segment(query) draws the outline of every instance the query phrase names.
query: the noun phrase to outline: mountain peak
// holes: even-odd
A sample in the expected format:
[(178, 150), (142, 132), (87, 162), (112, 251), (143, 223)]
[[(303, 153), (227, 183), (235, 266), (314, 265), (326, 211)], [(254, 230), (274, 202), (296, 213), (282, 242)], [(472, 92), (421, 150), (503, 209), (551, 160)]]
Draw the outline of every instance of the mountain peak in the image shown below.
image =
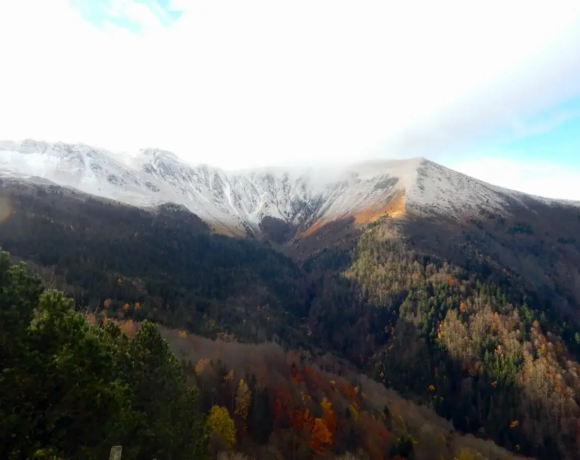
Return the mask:
[(378, 160), (348, 166), (288, 167), (261, 168), (228, 172), (205, 165), (191, 166), (170, 151), (153, 148), (143, 149), (133, 158), (79, 144), (49, 143), (27, 139), (20, 142), (0, 141), (0, 170), (3, 174), (21, 177), (39, 177), (92, 194), (140, 206), (149, 206), (169, 202), (181, 204), (220, 231), (233, 234), (260, 233), (264, 218), (274, 218), (303, 231), (310, 231), (335, 220), (353, 219), (356, 224), (371, 222), (385, 215), (397, 218), (410, 214), (442, 215), (456, 219), (468, 218), (484, 211), (506, 214), (511, 203), (525, 204), (526, 200), (541, 199), (487, 184), (444, 167), (424, 158)]
[(155, 148), (147, 148), (139, 150), (139, 154), (146, 158), (156, 158), (154, 159), (163, 158), (167, 158), (173, 160), (178, 160), (177, 155), (172, 152), (161, 149)]

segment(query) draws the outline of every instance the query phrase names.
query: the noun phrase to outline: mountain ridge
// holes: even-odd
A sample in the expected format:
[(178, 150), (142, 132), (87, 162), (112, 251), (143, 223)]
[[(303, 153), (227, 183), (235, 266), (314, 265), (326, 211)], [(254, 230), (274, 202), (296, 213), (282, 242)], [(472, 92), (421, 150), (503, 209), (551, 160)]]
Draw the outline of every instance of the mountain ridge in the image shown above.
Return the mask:
[(194, 166), (182, 160), (174, 153), (160, 149), (141, 149), (137, 155), (120, 154), (82, 144), (51, 143), (26, 139), (20, 142), (0, 141), (0, 174), (24, 179), (36, 176), (87, 193), (142, 207), (148, 207), (170, 202), (182, 205), (211, 225), (213, 231), (234, 236), (261, 236), (264, 218), (277, 219), (296, 228), (296, 235), (307, 234), (327, 223), (352, 217), (356, 224), (372, 222), (383, 216), (401, 218), (407, 214), (436, 215), (460, 219), (478, 216), (483, 212), (506, 213), (511, 203), (516, 202), (524, 206), (530, 200), (557, 206), (580, 206), (577, 202), (539, 197), (485, 183), (421, 157), (401, 160), (375, 160), (349, 166), (287, 167), (266, 167), (227, 171), (206, 164)]

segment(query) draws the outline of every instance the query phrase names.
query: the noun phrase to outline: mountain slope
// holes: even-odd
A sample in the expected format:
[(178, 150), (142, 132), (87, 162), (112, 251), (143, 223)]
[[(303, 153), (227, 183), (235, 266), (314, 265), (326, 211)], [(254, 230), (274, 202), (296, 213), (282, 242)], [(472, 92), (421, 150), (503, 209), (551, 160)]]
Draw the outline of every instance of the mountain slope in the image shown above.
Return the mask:
[[(578, 458), (580, 444), (576, 435), (580, 422), (580, 329), (575, 321), (580, 307), (578, 287), (580, 212), (574, 205), (522, 195), (480, 183), (424, 160), (403, 162), (355, 167), (341, 182), (319, 181), (335, 185), (318, 188), (286, 172), (270, 171), (270, 189), (264, 185), (260, 201), (276, 204), (250, 231), (281, 235), (278, 241), (232, 238), (210, 232), (209, 224), (180, 205), (135, 207), (55, 185), (46, 179), (14, 177), (0, 178), (0, 245), (67, 291), (78, 306), (116, 318), (139, 320), (146, 318), (215, 339), (221, 332), (245, 342), (274, 341), (318, 355), (331, 352), (349, 360), (366, 373), (453, 421), (457, 429), (491, 439), (515, 451), (546, 458)], [(223, 173), (203, 167), (183, 171), (172, 155), (156, 151), (125, 160), (137, 174), (131, 184), (142, 184), (141, 173), (156, 187), (175, 191), (194, 183), (204, 192), (197, 195), (214, 212), (230, 218), (211, 203), (218, 195), (203, 195), (218, 189), (216, 175), (245, 184), (265, 175), (259, 172)], [(287, 198), (301, 191), (308, 206), (282, 220)], [(65, 157), (58, 168), (90, 165), (99, 152)], [(240, 202), (256, 196), (238, 184)], [(393, 219), (372, 206), (386, 206)], [(288, 174), (286, 187), (274, 180)], [(233, 210), (224, 194), (223, 210)], [(144, 164), (154, 169), (151, 173), (137, 169)], [(92, 184), (81, 175), (80, 185)], [(122, 163), (115, 160), (106, 173)]]
[(20, 142), (0, 142), (0, 174), (29, 181), (37, 177), (75, 190), (148, 209), (169, 202), (182, 205), (209, 225), (212, 232), (235, 236), (250, 236), (271, 241), (297, 260), (305, 260), (323, 248), (351, 246), (367, 225), (389, 216), (401, 225), (400, 233), (427, 252), (461, 265), (482, 257), (518, 275), (527, 287), (580, 323), (580, 203), (531, 196), (485, 183), (421, 158), (366, 163), (344, 168), (293, 169), (277, 168), (228, 172), (206, 166), (192, 166), (182, 161), (173, 153), (155, 149), (144, 149), (134, 156), (119, 154), (79, 144), (50, 143), (28, 140)]
[(296, 232), (309, 234), (327, 223), (342, 219), (353, 219), (356, 224), (372, 222), (385, 215), (400, 217), (408, 213), (423, 215), (440, 215), (458, 219), (487, 212), (506, 214), (510, 206), (515, 204), (527, 207), (526, 202), (565, 205), (573, 204), (531, 196), (489, 185), (421, 158), (386, 161), (356, 165), (349, 168), (290, 169), (276, 168), (229, 172), (206, 166), (191, 166), (170, 152), (154, 149), (143, 149), (135, 156), (117, 154), (79, 144), (49, 143), (28, 140), (20, 142), (0, 142), (0, 172), (4, 175), (26, 178), (37, 176), (58, 184), (91, 194), (138, 206), (153, 206), (167, 201), (181, 204), (212, 226), (215, 232), (234, 235), (263, 235), (264, 219), (276, 219), (294, 229), (288, 234), (293, 236)]

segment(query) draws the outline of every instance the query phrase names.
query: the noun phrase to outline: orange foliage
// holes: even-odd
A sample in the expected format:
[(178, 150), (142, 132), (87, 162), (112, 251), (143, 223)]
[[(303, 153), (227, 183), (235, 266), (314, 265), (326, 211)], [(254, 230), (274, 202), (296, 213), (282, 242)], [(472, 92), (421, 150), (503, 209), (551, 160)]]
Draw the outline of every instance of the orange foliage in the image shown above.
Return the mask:
[(313, 425), (312, 432), (309, 442), (309, 447), (317, 454), (322, 454), (322, 449), (325, 444), (330, 445), (332, 444), (332, 434), (329, 430), (322, 418), (316, 418)]
[(326, 397), (324, 397), (321, 403), (321, 406), (323, 410), (323, 419), (327, 427), (331, 434), (335, 433), (337, 426), (337, 420), (336, 413), (331, 409), (332, 404), (328, 401)]
[(292, 411), (290, 415), (290, 422), (293, 428), (302, 429), (312, 430), (314, 423), (314, 418), (310, 415), (310, 411), (307, 409), (297, 409)]
[(96, 315), (92, 313), (88, 313), (90, 314), (85, 315), (88, 324), (95, 325), (96, 323)]
[(130, 337), (133, 337), (136, 333), (136, 327), (133, 321), (129, 320), (124, 322), (121, 325), (121, 331), (125, 334)]

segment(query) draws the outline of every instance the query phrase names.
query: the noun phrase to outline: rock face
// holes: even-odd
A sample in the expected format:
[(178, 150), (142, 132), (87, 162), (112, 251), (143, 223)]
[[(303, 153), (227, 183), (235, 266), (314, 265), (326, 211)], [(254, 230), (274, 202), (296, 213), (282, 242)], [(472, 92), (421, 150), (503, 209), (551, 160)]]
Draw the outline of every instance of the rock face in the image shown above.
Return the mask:
[(40, 178), (87, 193), (138, 206), (155, 206), (169, 201), (182, 205), (208, 223), (215, 231), (232, 235), (260, 235), (278, 220), (277, 233), (287, 238), (292, 232), (311, 233), (327, 223), (347, 218), (358, 224), (373, 221), (386, 214), (396, 218), (409, 213), (419, 215), (443, 215), (455, 220), (478, 215), (482, 212), (507, 213), (514, 204), (526, 206), (536, 202), (550, 205), (579, 206), (577, 204), (534, 197), (487, 184), (421, 158), (384, 161), (355, 165), (345, 169), (332, 168), (298, 169), (268, 168), (231, 172), (203, 165), (193, 166), (181, 160), (173, 153), (157, 149), (144, 149), (134, 156), (119, 154), (81, 144), (50, 143), (26, 140), (21, 142), (0, 141), (0, 176), (10, 176), (25, 179)]

